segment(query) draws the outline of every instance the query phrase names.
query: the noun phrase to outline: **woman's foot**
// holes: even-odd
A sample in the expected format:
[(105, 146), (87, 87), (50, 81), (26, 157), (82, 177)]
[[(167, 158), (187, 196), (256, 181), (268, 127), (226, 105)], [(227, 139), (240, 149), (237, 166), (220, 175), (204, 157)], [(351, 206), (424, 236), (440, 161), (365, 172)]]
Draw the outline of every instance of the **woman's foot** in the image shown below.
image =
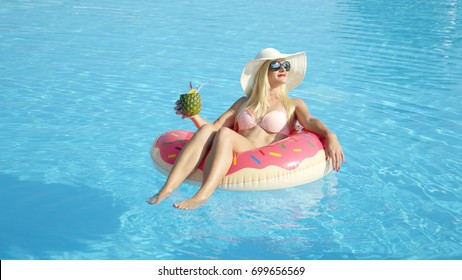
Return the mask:
[(160, 192), (153, 196), (147, 199), (146, 202), (150, 204), (158, 204), (162, 201), (167, 197), (169, 196), (171, 192), (160, 191)]
[(195, 209), (203, 205), (207, 200), (208, 199), (200, 199), (193, 197), (189, 199), (178, 203), (175, 203), (174, 206), (175, 207), (182, 210), (190, 210)]

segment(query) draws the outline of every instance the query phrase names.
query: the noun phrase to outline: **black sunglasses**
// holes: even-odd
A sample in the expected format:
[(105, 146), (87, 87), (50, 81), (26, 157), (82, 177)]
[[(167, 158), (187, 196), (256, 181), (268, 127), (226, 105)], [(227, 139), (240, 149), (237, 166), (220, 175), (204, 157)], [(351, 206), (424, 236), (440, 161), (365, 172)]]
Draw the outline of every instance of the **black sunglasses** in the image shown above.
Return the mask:
[(287, 72), (290, 71), (290, 62), (286, 61), (281, 62), (277, 61), (273, 61), (272, 63), (271, 61), (269, 68), (273, 71), (278, 71), (282, 68), (280, 67), (284, 67), (284, 68)]

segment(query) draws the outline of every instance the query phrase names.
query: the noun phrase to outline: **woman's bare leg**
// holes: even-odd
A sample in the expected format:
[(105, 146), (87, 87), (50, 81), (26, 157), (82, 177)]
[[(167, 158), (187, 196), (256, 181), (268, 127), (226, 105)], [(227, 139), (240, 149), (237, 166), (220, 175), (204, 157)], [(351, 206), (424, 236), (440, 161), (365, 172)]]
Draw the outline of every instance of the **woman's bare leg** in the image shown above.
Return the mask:
[(192, 172), (196, 170), (201, 161), (203, 160), (211, 146), (217, 130), (211, 125), (204, 125), (198, 130), (182, 150), (171, 171), (162, 189), (156, 194), (145, 201), (151, 204), (158, 204), (175, 190)]
[(215, 190), (218, 185), (227, 173), (233, 161), (233, 153), (238, 153), (247, 151), (256, 147), (249, 141), (249, 140), (232, 130), (227, 128), (221, 128), (217, 133), (213, 141), (213, 145), (204, 165), (204, 180), (202, 185), (198, 192), (191, 198), (182, 202), (174, 204), (176, 208), (187, 210), (196, 208), (202, 205), (211, 195)]

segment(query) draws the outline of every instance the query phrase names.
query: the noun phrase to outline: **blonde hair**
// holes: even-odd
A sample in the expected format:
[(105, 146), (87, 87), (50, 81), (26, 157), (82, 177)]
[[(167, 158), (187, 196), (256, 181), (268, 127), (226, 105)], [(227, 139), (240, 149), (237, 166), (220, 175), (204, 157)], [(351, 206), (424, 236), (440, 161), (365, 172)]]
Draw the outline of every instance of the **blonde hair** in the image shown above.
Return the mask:
[[(270, 105), (267, 97), (269, 93), (270, 89), (270, 85), (268, 79), (268, 74), (269, 64), (273, 61), (265, 61), (257, 72), (254, 79), (254, 85), (251, 93), (248, 99), (242, 106), (239, 111), (239, 112), (247, 108), (251, 110), (257, 119), (262, 117), (268, 113)], [(291, 121), (294, 113), (295, 107), (293, 103), (289, 97), (287, 93), (286, 85), (283, 85), (281, 89), (281, 93), (280, 95), (282, 103), (287, 115), (287, 119)]]

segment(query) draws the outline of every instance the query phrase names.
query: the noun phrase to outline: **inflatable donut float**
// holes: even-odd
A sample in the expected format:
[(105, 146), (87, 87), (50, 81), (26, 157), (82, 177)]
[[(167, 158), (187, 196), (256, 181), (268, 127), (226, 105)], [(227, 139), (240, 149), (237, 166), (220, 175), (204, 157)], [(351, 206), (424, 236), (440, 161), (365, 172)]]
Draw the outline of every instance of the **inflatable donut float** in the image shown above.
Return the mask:
[[(303, 130), (297, 130), (284, 139), (266, 146), (241, 153), (234, 154), (233, 162), (227, 174), (221, 182), (218, 188), (230, 190), (268, 190), (292, 187), (309, 183), (317, 180), (328, 174), (332, 169), (331, 161), (326, 159), (324, 143), (316, 134)], [(165, 174), (169, 173), (184, 146), (193, 136), (194, 132), (183, 130), (173, 130), (164, 133), (155, 140), (150, 152), (153, 161), (158, 170)], [(196, 171), (189, 176), (187, 180), (197, 183), (201, 183), (203, 178), (202, 170), (205, 162), (202, 162)]]

